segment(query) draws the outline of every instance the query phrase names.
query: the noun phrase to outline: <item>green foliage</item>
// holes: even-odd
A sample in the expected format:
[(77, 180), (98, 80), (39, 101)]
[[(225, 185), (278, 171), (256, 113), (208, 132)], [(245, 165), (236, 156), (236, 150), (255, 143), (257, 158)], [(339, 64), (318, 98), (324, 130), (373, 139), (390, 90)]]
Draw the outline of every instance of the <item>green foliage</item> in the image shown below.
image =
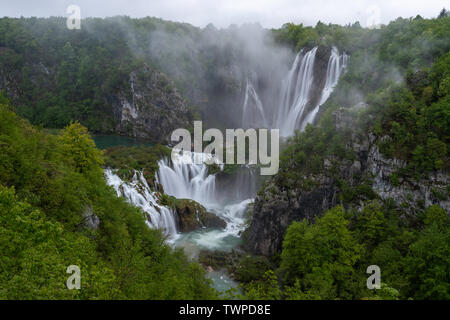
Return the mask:
[(440, 207), (436, 205), (431, 205), (425, 212), (425, 216), (424, 221), (425, 225), (429, 226), (436, 223), (437, 224), (441, 226), (447, 226), (450, 222), (448, 214), (445, 210)]
[[(294, 137), (289, 138), (286, 148), (282, 152), (280, 156), (280, 168), (279, 173), (275, 176), (278, 185), (288, 188), (293, 188), (297, 186), (301, 186), (307, 190), (314, 188), (314, 183), (309, 179), (310, 175), (319, 174), (336, 177), (338, 172), (336, 165), (341, 161), (354, 159), (354, 152), (348, 147), (346, 143), (351, 137), (351, 130), (347, 128), (343, 130), (337, 130), (330, 109), (327, 113), (323, 115), (318, 126), (314, 126), (308, 125), (303, 133), (297, 132)], [(326, 166), (325, 160), (326, 158), (335, 159)]]
[(102, 153), (97, 149), (86, 128), (76, 122), (77, 123), (72, 123), (63, 130), (58, 138), (58, 143), (60, 147), (61, 153), (65, 160), (71, 162), (77, 171), (86, 172), (99, 168), (103, 163)]
[[(101, 170), (102, 156), (84, 127), (74, 122), (55, 137), (31, 126), (17, 116), (5, 106), (0, 106), (0, 298), (7, 299), (206, 299), (218, 297), (205, 276), (205, 272), (198, 264), (189, 262), (183, 252), (173, 250), (165, 243), (160, 231), (150, 229), (145, 223), (144, 213), (139, 209), (130, 205), (123, 199), (117, 197), (113, 189), (107, 186)], [(72, 264), (80, 266), (82, 278), (80, 290), (68, 290), (65, 286), (68, 275), (65, 269)], [(100, 222), (97, 228), (90, 228), (85, 222), (87, 215), (96, 215)]]
[[(104, 19), (94, 18), (83, 19), (83, 28), (77, 32), (67, 29), (64, 17), (18, 19), (5, 17), (0, 19), (0, 68), (13, 77), (15, 89), (19, 94), (12, 94), (20, 115), (29, 119), (32, 123), (52, 128), (59, 128), (69, 125), (71, 121), (76, 120), (88, 127), (91, 132), (111, 132), (117, 122), (110, 98), (120, 90), (126, 95), (129, 90), (129, 73), (143, 66), (144, 61), (151, 65), (150, 59), (142, 59), (141, 54), (135, 55), (136, 45), (141, 44), (141, 52), (149, 51), (148, 31), (154, 30), (158, 24), (162, 26), (172, 24), (155, 18), (146, 18), (139, 21), (124, 17), (117, 17)], [(142, 40), (134, 42), (130, 38)], [(130, 37), (133, 33), (137, 38)]]
[(305, 220), (291, 224), (286, 233), (283, 245), (281, 268), (284, 274), (286, 284), (294, 284), (298, 278), (301, 290), (313, 297), (324, 299), (343, 298), (352, 298), (352, 285), (354, 277), (354, 268), (360, 254), (361, 248), (348, 228), (348, 222), (344, 216), (344, 210), (339, 206), (327, 212), (312, 225)]
[(162, 158), (166, 158), (170, 157), (171, 152), (169, 148), (161, 145), (155, 145), (150, 147), (127, 147), (121, 146), (109, 148), (105, 152), (105, 166), (117, 169), (120, 176), (125, 179), (131, 179), (134, 172), (134, 170), (142, 171), (149, 184), (151, 185), (155, 179), (155, 176), (158, 169), (158, 161)]
[(244, 285), (245, 294), (245, 298), (251, 300), (277, 300), (281, 299), (281, 295), (282, 293), (278, 283), (275, 273), (271, 270), (266, 271), (262, 280), (254, 281)]
[(406, 259), (406, 269), (409, 276), (410, 287), (408, 293), (416, 299), (448, 300), (450, 297), (450, 227), (447, 216), (447, 223), (443, 225), (435, 223), (425, 228), (421, 233), (417, 241), (410, 246), (410, 250)]
[[(312, 299), (375, 299), (392, 300), (412, 298), (417, 299), (447, 299), (450, 292), (449, 281), (449, 240), (450, 222), (447, 212), (437, 206), (431, 206), (424, 213), (425, 229), (416, 230), (406, 224), (398, 215), (395, 208), (388, 203), (382, 204), (379, 200), (366, 202), (362, 211), (345, 211), (339, 206), (327, 212), (313, 224), (306, 221), (294, 222), (289, 226), (284, 239), (281, 265), (279, 270), (283, 276), (282, 285), (284, 289), (282, 294), (285, 299), (307, 300)], [(382, 285), (380, 290), (369, 290), (365, 287), (367, 276), (366, 267), (375, 264), (381, 268)]]
[(244, 256), (239, 262), (239, 264), (234, 271), (235, 279), (241, 283), (248, 283), (255, 280), (263, 279), (265, 274), (270, 269), (270, 265), (266, 258), (264, 257)]

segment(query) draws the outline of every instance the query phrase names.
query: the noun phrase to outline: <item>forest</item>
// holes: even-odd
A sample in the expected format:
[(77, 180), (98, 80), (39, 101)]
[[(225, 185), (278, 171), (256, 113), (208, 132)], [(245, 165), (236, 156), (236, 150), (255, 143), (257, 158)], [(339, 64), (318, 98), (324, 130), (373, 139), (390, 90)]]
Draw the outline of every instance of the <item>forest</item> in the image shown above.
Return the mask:
[[(110, 102), (117, 91), (133, 96), (129, 88), (129, 73), (145, 66), (167, 75), (171, 82), (160, 84), (167, 92), (176, 89), (185, 101), (191, 118), (217, 117), (210, 124), (222, 119), (210, 106), (217, 91), (234, 93), (235, 83), (224, 78), (221, 66), (230, 66), (242, 54), (237, 45), (219, 45), (210, 39), (212, 34), (225, 43), (237, 30), (217, 30), (212, 25), (204, 28), (153, 18), (87, 18), (78, 33), (65, 29), (65, 18), (0, 18), (0, 299), (224, 299), (349, 300), (354, 299), (385, 300), (450, 300), (450, 213), (439, 203), (448, 203), (450, 192), (450, 13), (444, 9), (434, 18), (399, 18), (377, 29), (363, 28), (358, 22), (344, 26), (319, 22), (314, 27), (288, 23), (277, 29), (265, 30), (276, 46), (296, 53), (302, 49), (336, 47), (350, 56), (348, 67), (329, 98), (321, 107), (316, 121), (287, 139), (282, 146), (279, 172), (259, 185), (255, 203), (247, 209), (246, 229), (242, 234), (243, 247), (235, 260), (232, 252), (224, 266), (240, 287), (219, 293), (206, 276), (205, 259), (191, 260), (182, 249), (170, 246), (163, 231), (147, 227), (145, 212), (117, 194), (104, 178), (104, 168), (116, 168), (123, 181), (130, 180), (135, 171), (143, 171), (150, 184), (156, 179), (160, 159), (169, 156), (169, 150), (161, 145), (143, 148), (114, 148), (103, 151), (96, 147), (91, 135), (101, 133), (117, 134), (118, 118)], [(300, 195), (313, 193), (321, 188), (323, 181), (331, 181), (335, 194), (330, 208), (317, 207), (313, 215), (291, 220), (282, 236), (281, 249), (266, 256), (246, 249), (255, 221), (266, 212), (259, 209), (291, 194)], [(361, 149), (366, 144), (388, 162), (403, 163), (399, 169), (389, 173), (389, 182), (394, 188), (419, 190), (422, 185), (429, 187), (431, 204), (410, 195), (407, 202), (381, 196), (374, 187), (376, 177), (364, 171), (364, 159), (373, 155)], [(66, 290), (66, 267), (79, 264), (83, 271), (83, 290)], [(367, 268), (376, 264), (382, 269), (381, 290), (369, 290), (366, 286)], [(162, 30), (173, 37), (158, 52), (152, 47), (150, 33)], [(362, 162), (360, 170), (350, 176), (345, 168), (356, 161)], [(190, 44), (179, 49), (172, 40)], [(236, 172), (227, 167), (222, 174), (231, 176)], [(210, 174), (221, 174), (219, 169), (209, 167)], [(169, 199), (164, 195), (160, 199), (164, 205)], [(439, 179), (445, 180), (445, 186), (437, 185)]]

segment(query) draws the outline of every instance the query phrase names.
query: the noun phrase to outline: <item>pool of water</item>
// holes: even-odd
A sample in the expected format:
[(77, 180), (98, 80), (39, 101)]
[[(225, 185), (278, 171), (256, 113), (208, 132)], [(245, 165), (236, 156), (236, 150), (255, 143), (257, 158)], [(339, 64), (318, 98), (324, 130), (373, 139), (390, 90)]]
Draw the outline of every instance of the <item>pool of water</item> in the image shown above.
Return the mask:
[(219, 270), (217, 271), (212, 271), (207, 274), (206, 277), (212, 280), (213, 284), (211, 286), (220, 292), (223, 293), (233, 288), (240, 292), (238, 283), (233, 280), (227, 275), (225, 271)]

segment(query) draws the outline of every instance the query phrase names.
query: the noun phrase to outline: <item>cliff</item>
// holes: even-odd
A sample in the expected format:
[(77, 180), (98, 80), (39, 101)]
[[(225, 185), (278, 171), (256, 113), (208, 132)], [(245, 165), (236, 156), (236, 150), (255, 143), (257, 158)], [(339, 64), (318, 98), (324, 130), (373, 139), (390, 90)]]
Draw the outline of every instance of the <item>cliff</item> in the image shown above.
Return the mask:
[[(363, 134), (354, 131), (346, 145), (354, 152), (355, 156), (353, 160), (339, 160), (334, 157), (326, 157), (322, 159), (322, 166), (324, 170), (317, 174), (313, 174), (307, 177), (312, 183), (312, 187), (305, 187), (298, 184), (296, 188), (285, 188), (275, 176), (270, 179), (256, 197), (251, 224), (245, 233), (245, 247), (254, 254), (271, 255), (281, 252), (284, 235), (288, 226), (294, 221), (299, 221), (306, 218), (311, 221), (335, 205), (342, 204), (360, 209), (364, 206), (364, 200), (376, 198), (383, 200), (392, 199), (396, 203), (405, 219), (414, 219), (419, 210), (436, 203), (450, 213), (450, 203), (447, 190), (450, 180), (448, 173), (439, 171), (434, 172), (419, 180), (403, 178), (397, 181), (392, 178), (394, 173), (405, 167), (405, 162), (394, 158), (387, 158), (381, 154), (377, 145), (377, 138), (371, 133)], [(341, 127), (347, 120), (347, 113), (344, 109), (340, 109), (333, 114), (336, 127)], [(349, 200), (343, 194), (349, 190), (353, 190), (357, 196)]]
[(163, 73), (150, 69), (146, 64), (142, 69), (134, 71), (129, 74), (129, 87), (118, 92), (106, 98), (112, 108), (117, 121), (115, 129), (118, 133), (129, 136), (140, 138), (145, 138), (159, 142), (169, 142), (172, 131), (178, 128), (187, 128), (192, 125), (188, 108), (186, 102), (176, 89), (173, 83)]

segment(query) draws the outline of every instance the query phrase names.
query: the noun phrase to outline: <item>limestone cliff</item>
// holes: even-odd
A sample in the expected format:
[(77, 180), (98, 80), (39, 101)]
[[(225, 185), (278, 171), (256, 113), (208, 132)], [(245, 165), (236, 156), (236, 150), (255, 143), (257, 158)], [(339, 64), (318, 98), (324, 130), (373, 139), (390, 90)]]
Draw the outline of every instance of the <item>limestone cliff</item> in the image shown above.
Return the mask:
[[(309, 177), (314, 183), (314, 187), (310, 189), (301, 188), (293, 189), (284, 188), (278, 185), (275, 178), (270, 179), (266, 184), (255, 200), (252, 220), (249, 228), (245, 233), (245, 247), (254, 254), (272, 255), (281, 251), (283, 238), (287, 228), (294, 221), (305, 219), (312, 221), (325, 211), (341, 203), (338, 196), (342, 190), (341, 181), (346, 181), (350, 187), (357, 187), (362, 180), (370, 181), (369, 186), (374, 197), (384, 200), (392, 198), (398, 206), (405, 208), (404, 213), (406, 217), (414, 217), (418, 210), (436, 203), (450, 213), (450, 203), (447, 189), (450, 183), (450, 178), (447, 172), (435, 172), (419, 180), (409, 179), (402, 179), (392, 182), (391, 175), (405, 166), (404, 162), (396, 158), (391, 159), (387, 158), (380, 153), (375, 136), (369, 133), (365, 135), (354, 135), (349, 143), (356, 156), (353, 161), (341, 161), (337, 163), (335, 159), (329, 158), (323, 159), (323, 165), (326, 170), (317, 175)], [(334, 114), (338, 127), (344, 121), (343, 110), (339, 110)], [(363, 206), (364, 194), (361, 200), (354, 201), (352, 205), (356, 207)], [(329, 174), (333, 165), (337, 170), (337, 176)]]
[(146, 66), (142, 69), (131, 72), (129, 76), (129, 87), (108, 98), (109, 103), (112, 105), (117, 121), (116, 131), (121, 134), (134, 137), (150, 139), (157, 142), (169, 142), (172, 131), (178, 128), (188, 128), (191, 124), (189, 111), (186, 102), (176, 89), (173, 83), (161, 72), (153, 70)]

